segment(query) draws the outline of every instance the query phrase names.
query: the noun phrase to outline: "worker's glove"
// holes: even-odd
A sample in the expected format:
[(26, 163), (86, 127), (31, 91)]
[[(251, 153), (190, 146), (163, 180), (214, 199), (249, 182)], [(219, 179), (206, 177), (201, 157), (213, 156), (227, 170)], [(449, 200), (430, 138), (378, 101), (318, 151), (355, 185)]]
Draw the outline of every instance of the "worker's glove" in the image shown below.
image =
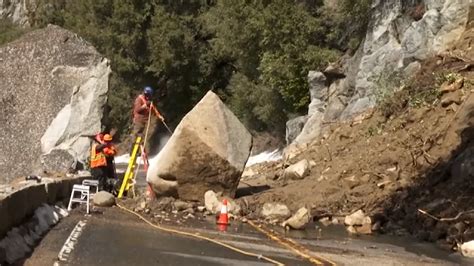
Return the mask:
[(149, 107), (151, 106), (151, 101), (146, 101), (146, 106)]

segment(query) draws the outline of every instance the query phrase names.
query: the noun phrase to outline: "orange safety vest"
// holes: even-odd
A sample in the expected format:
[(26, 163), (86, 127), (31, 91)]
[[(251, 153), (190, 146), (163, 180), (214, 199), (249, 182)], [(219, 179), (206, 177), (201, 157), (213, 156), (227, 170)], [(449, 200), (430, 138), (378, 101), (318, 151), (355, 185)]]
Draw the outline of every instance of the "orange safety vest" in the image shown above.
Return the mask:
[(110, 147), (105, 147), (103, 151), (103, 153), (107, 156), (115, 156), (117, 152), (114, 146), (108, 146)]
[(105, 154), (102, 152), (96, 152), (96, 148), (98, 144), (94, 143), (92, 146), (90, 158), (90, 167), (92, 168), (96, 168), (100, 167), (107, 166), (107, 162)]

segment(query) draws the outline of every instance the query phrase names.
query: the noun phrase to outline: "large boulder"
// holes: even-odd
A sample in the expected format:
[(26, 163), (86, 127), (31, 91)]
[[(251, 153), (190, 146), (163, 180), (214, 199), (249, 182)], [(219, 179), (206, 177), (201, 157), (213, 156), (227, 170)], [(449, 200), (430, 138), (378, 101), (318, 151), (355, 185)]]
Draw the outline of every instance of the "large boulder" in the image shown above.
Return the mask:
[(252, 136), (245, 127), (238, 119), (213, 92), (209, 91), (193, 109), (184, 117), (167, 143), (150, 166), (147, 176), (147, 181), (151, 184), (157, 194), (171, 194), (185, 200), (203, 201), (205, 191), (211, 190), (218, 192), (222, 192), (224, 196), (234, 197), (243, 170), (249, 156), (252, 144)]
[(54, 172), (64, 172), (85, 162), (89, 152), (90, 140), (80, 136), (84, 134), (94, 134), (101, 130), (101, 122), (107, 97), (109, 75), (111, 71), (108, 60), (103, 57), (88, 43), (75, 34), (57, 26), (49, 25), (48, 27), (28, 33), (19, 39), (0, 48), (0, 106), (2, 130), (0, 132), (0, 141), (2, 145), (2, 153), (0, 153), (0, 166), (1, 178), (12, 178), (46, 170)]

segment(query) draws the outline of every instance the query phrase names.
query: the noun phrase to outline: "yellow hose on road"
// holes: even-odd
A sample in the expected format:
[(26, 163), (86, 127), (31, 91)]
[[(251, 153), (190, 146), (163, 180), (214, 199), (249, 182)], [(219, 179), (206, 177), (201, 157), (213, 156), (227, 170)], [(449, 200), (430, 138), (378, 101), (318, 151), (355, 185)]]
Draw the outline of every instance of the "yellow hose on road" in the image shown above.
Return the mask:
[(269, 262), (280, 266), (285, 265), (280, 262), (259, 254), (254, 253), (245, 251), (240, 249), (224, 243), (218, 240), (203, 236), (196, 233), (192, 233), (168, 228), (154, 224), (146, 219), (141, 215), (118, 204), (117, 205), (119, 208), (134, 215), (138, 217), (146, 223), (155, 228), (166, 232), (192, 237), (211, 242), (229, 249), (236, 252), (259, 259), (262, 259)]
[[(253, 221), (248, 221), (249, 224), (257, 230), (268, 236), (271, 239), (293, 252), (298, 255), (308, 260), (312, 263), (316, 265), (335, 265), (337, 264), (327, 259), (310, 255), (308, 250), (306, 248), (302, 247), (295, 242), (289, 239), (282, 239), (252, 222)], [(291, 244), (287, 243), (290, 242)], [(287, 242), (284, 241), (286, 240)]]

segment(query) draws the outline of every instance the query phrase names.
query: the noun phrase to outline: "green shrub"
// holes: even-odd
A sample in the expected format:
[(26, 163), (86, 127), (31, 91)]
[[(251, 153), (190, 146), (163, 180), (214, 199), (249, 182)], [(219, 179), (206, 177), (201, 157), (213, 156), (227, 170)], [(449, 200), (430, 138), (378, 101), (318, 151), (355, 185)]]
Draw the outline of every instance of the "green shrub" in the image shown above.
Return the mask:
[(0, 45), (11, 42), (20, 37), (25, 33), (29, 31), (28, 29), (24, 29), (16, 25), (15, 25), (8, 20), (6, 19), (0, 19)]

